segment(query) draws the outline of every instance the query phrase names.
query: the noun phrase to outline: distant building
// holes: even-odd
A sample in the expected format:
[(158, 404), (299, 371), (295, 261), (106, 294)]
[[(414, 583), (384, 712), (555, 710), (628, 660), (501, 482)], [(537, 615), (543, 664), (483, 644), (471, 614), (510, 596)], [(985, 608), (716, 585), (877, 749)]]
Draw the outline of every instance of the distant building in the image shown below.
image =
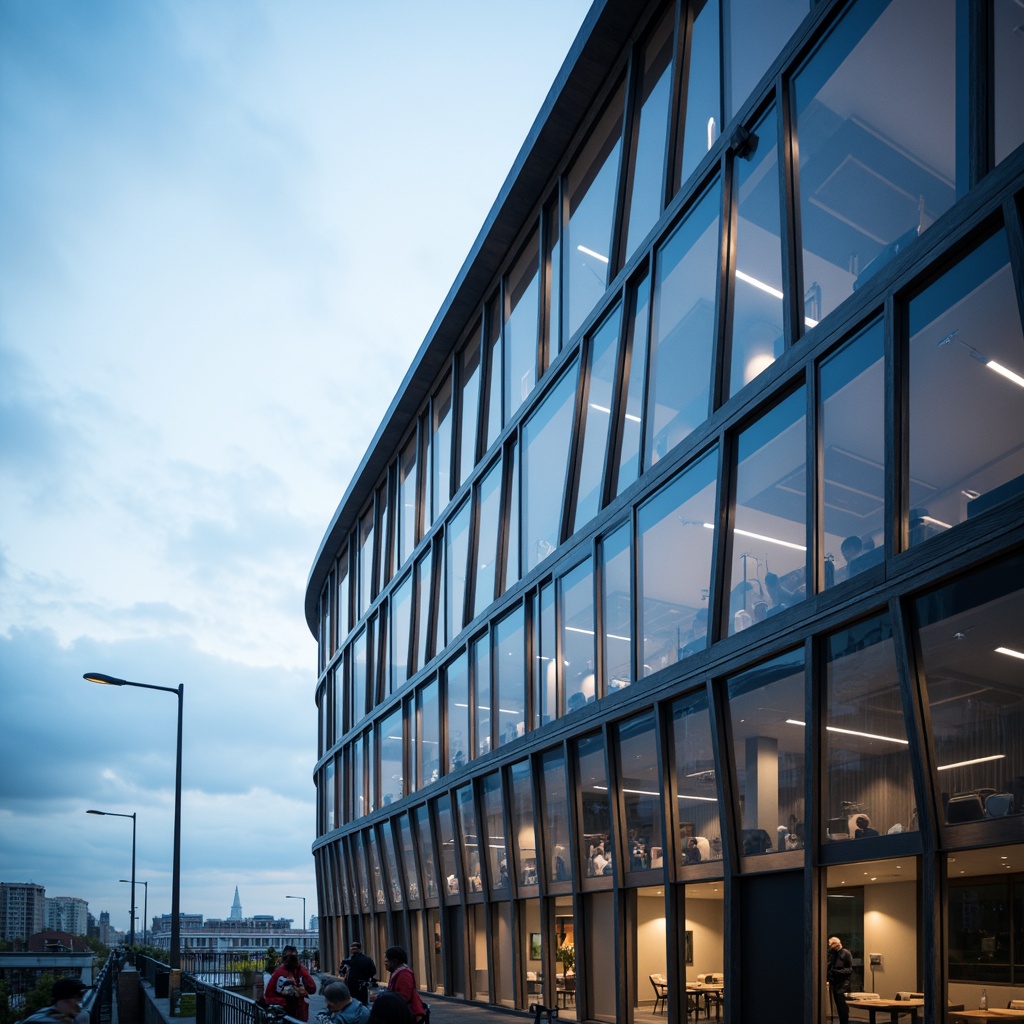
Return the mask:
[(26, 883), (0, 883), (0, 937), (8, 941), (13, 941), (19, 939), (26, 940), (32, 935), (43, 930), (45, 926), (45, 887), (28, 882)]
[(242, 908), (238, 888), (236, 885), (235, 890), (234, 899), (230, 914), (230, 920), (242, 920)]
[(45, 897), (45, 923), (47, 930), (62, 931), (78, 936), (88, 934), (88, 902), (83, 899), (75, 897)]
[(110, 946), (111, 929), (110, 924), (110, 917), (109, 912), (103, 911), (100, 915), (98, 927), (98, 936), (101, 942)]
[(65, 930), (55, 930), (49, 929), (34, 934), (28, 939), (27, 946), (29, 952), (36, 953), (59, 953), (90, 952), (90, 947), (82, 936)]

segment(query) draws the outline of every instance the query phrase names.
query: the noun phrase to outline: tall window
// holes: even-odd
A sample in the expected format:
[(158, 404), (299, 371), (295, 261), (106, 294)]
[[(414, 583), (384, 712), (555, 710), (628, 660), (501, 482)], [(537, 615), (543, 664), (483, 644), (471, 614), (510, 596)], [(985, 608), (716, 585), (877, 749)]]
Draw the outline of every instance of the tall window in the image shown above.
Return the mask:
[(620, 783), (624, 806), (623, 826), (626, 834), (628, 862), (627, 871), (643, 871), (663, 867), (663, 847), (660, 766), (659, 747), (653, 712), (649, 712), (620, 724), (617, 728)]
[(487, 304), (485, 311), (485, 327), (486, 383), (484, 393), (485, 404), (481, 412), (486, 427), (485, 442), (485, 451), (489, 450), (499, 435), (503, 426), (502, 413), (502, 371), (503, 367), (501, 341), (501, 320), (499, 313), (498, 297), (494, 296)]
[(525, 734), (526, 724), (526, 686), (527, 674), (525, 660), (525, 619), (523, 606), (521, 604), (496, 624), (494, 630), (494, 688), (496, 703), (496, 726), (497, 746), (503, 745)]
[(602, 626), (601, 639), (603, 657), (601, 664), (602, 670), (601, 693), (611, 692), (629, 686), (633, 679), (632, 654), (632, 570), (630, 525), (627, 523), (600, 541)]
[(339, 646), (343, 645), (351, 626), (351, 612), (349, 562), (347, 547), (339, 556), (336, 570), (337, 588), (337, 602), (336, 615), (338, 639)]
[(597, 698), (595, 667), (596, 656), (595, 633), (596, 617), (595, 613), (593, 567), (592, 560), (588, 558), (564, 574), (559, 581), (562, 664), (567, 712), (578, 710)]
[(449, 520), (444, 536), (445, 552), (445, 630), (444, 643), (448, 643), (460, 632), (464, 624), (464, 615), (471, 504), (467, 499)]
[(646, 422), (646, 465), (650, 466), (664, 456), (706, 420), (709, 413), (711, 369), (715, 335), (721, 189), (717, 182), (661, 247), (656, 256), (654, 322), (650, 352), (649, 392)]
[(359, 601), (357, 613), (361, 617), (368, 608), (375, 592), (373, 573), (374, 569), (374, 548), (375, 524), (373, 503), (359, 520), (358, 533), (358, 593)]
[(1019, 98), (1024, 92), (1024, 54), (1019, 7), (1013, 0), (996, 0), (992, 7), (994, 67), (994, 158), (997, 163), (1003, 160), (1024, 141), (1024, 109)]
[(550, 882), (569, 881), (572, 877), (569, 835), (568, 798), (564, 752), (559, 748), (545, 752), (541, 762), (542, 785), (542, 833), (549, 862), (546, 869), (546, 876)]
[(419, 865), (413, 841), (413, 828), (410, 814), (402, 814), (400, 820), (401, 848), (405, 871), (407, 900), (410, 907), (416, 907), (421, 905), (421, 891), (419, 881)]
[(449, 372), (433, 397), (431, 410), (432, 420), (432, 470), (431, 493), (431, 522), (435, 521), (446, 506), (451, 495), (452, 431), (452, 380)]
[(391, 631), (391, 658), (390, 691), (393, 692), (402, 686), (410, 676), (409, 656), (410, 646), (412, 602), (412, 574), (411, 572), (392, 590), (390, 623)]
[(480, 854), (480, 828), (478, 822), (472, 783), (459, 788), (455, 794), (455, 804), (457, 812), (459, 830), (458, 835), (462, 850), (462, 862), (465, 868), (466, 888), (468, 893), (483, 892), (482, 868)]
[(794, 80), (798, 140), (800, 219), (802, 236), (805, 315), (811, 327), (886, 265), (952, 205), (956, 198), (957, 180), (967, 169), (956, 165), (956, 96), (955, 5), (927, 0), (904, 0), (898, 3), (853, 5)]
[(417, 690), (417, 708), (419, 723), (419, 731), (417, 739), (417, 761), (418, 765), (417, 788), (421, 788), (437, 780), (440, 774), (440, 722), (437, 679), (432, 679)]
[(577, 744), (577, 763), (583, 812), (579, 822), (578, 846), (584, 856), (585, 872), (587, 877), (610, 876), (614, 873), (612, 822), (604, 737), (599, 733), (593, 733), (580, 739)]
[(432, 559), (429, 545), (423, 555), (417, 560), (415, 578), (416, 593), (415, 626), (416, 631), (415, 648), (416, 657), (411, 671), (415, 672), (422, 669), (433, 653), (429, 646), (430, 636), (429, 631), (431, 611), (433, 607), (432, 574)]
[(474, 726), (478, 753), (482, 755), (488, 753), (492, 748), (492, 718), (491, 653), (489, 636), (485, 633), (471, 642), (470, 651), (472, 678), (471, 683), (474, 697), (475, 717)]
[(448, 771), (454, 771), (462, 767), (472, 758), (473, 752), (470, 730), (470, 709), (469, 672), (467, 655), (465, 650), (445, 668), (448, 739)]
[(509, 890), (509, 863), (504, 820), (501, 778), (500, 772), (493, 772), (483, 777), (482, 787), (484, 810), (483, 830), (481, 836), (485, 853), (485, 861), (487, 865), (488, 888), (491, 893), (507, 895)]
[(680, 163), (680, 182), (684, 183), (713, 145), (721, 133), (722, 123), (720, 37), (720, 0), (694, 0), (688, 5), (692, 19), (686, 37), (686, 61), (684, 65), (687, 85), (685, 95), (682, 157)]
[(539, 243), (536, 231), (528, 241), (506, 279), (505, 286), (506, 318), (504, 328), (505, 384), (505, 422), (509, 422), (536, 385), (538, 353), (540, 306)]
[(470, 339), (459, 358), (460, 399), (459, 404), (459, 472), (457, 486), (467, 481), (476, 463), (478, 426), (481, 380), (481, 328), (478, 322), (471, 332)]
[(728, 35), (729, 71), (726, 81), (726, 118), (730, 119), (740, 109), (775, 58), (782, 50), (807, 13), (810, 0), (728, 0), (729, 17), (726, 22)]
[(415, 431), (400, 455), (398, 469), (398, 506), (396, 510), (396, 529), (397, 553), (396, 566), (403, 564), (413, 551), (418, 540), (417, 491), (417, 440)]
[(630, 292), (632, 299), (632, 316), (627, 319), (626, 357), (624, 361), (620, 387), (626, 397), (623, 417), (618, 426), (618, 468), (610, 489), (618, 496), (638, 478), (640, 470), (645, 373), (648, 357), (649, 324), (651, 307), (649, 275), (645, 272), (642, 278), (633, 285)]
[(403, 722), (402, 705), (396, 708), (378, 723), (378, 747), (380, 758), (380, 782), (381, 804), (386, 806), (402, 798), (408, 791), (405, 785)]
[(672, 731), (675, 757), (676, 789), (675, 813), (678, 817), (678, 833), (680, 837), (679, 859), (681, 864), (688, 865), (723, 858), (721, 817), (717, 786), (719, 765), (716, 759), (706, 691), (701, 691), (675, 703), (672, 708)]
[(533, 793), (533, 774), (529, 760), (514, 763), (511, 768), (511, 787), (512, 801), (511, 805), (512, 845), (520, 886), (538, 886), (538, 871), (536, 839), (537, 810)]
[(985, 511), (1004, 500), (1024, 494), (1024, 453), (1020, 425), (1024, 420), (1024, 337), (1005, 235), (1001, 230), (963, 258), (957, 265), (912, 299), (909, 305), (910, 398), (909, 463), (909, 543), (913, 546)]
[(498, 550), (501, 504), (502, 464), (499, 458), (475, 486), (475, 499), (477, 511), (477, 527), (475, 537), (476, 552), (473, 561), (475, 567), (474, 601), (473, 616), (479, 615), (495, 598), (496, 567)]
[(438, 896), (438, 875), (434, 853), (429, 813), (427, 805), (422, 805), (413, 811), (416, 828), (416, 836), (420, 867), (422, 871), (427, 899), (436, 900)]
[(783, 400), (740, 435), (737, 447), (736, 497), (729, 590), (728, 629), (730, 635), (806, 599), (806, 463), (805, 396), (802, 388)]

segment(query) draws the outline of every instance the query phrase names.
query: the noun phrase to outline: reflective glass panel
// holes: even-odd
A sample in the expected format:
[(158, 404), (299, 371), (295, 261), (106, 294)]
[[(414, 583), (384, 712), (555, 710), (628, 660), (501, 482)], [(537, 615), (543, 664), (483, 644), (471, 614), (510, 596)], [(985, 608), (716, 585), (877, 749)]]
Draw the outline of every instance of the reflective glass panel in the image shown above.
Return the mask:
[(505, 384), (505, 422), (509, 422), (536, 385), (539, 332), (539, 305), (540, 289), (538, 236), (535, 232), (526, 245), (505, 281), (507, 317), (504, 328)]
[(464, 615), (467, 567), (469, 550), (470, 502), (466, 500), (450, 519), (445, 531), (445, 619), (446, 625), (444, 643), (450, 642), (461, 630), (464, 624)]
[(522, 427), (522, 552), (524, 571), (528, 572), (556, 550), (560, 539), (564, 483), (571, 439), (576, 391), (576, 367), (575, 363), (561, 377), (536, 410), (529, 417)]
[(560, 207), (557, 188), (554, 199), (548, 203), (543, 215), (545, 230), (545, 271), (548, 280), (547, 297), (548, 304), (547, 315), (544, 319), (547, 326), (548, 334), (546, 349), (547, 357), (543, 370), (563, 347), (562, 327), (563, 319), (561, 309), (561, 260)]
[(374, 811), (377, 807), (376, 797), (377, 791), (377, 773), (378, 761), (376, 751), (376, 736), (374, 731), (371, 727), (364, 735), (365, 756), (367, 768), (366, 777), (366, 796), (365, 800), (366, 814)]
[(536, 633), (534, 647), (536, 662), (535, 729), (558, 716), (557, 688), (558, 669), (556, 646), (555, 604), (555, 586), (548, 582), (541, 589), (535, 604), (534, 621)]
[(491, 728), (491, 665), (489, 637), (485, 634), (470, 643), (470, 652), (472, 675), (472, 684), (475, 696), (475, 730), (478, 755), (482, 755), (490, 752), (492, 743)]
[(391, 600), (391, 674), (390, 691), (394, 692), (404, 684), (410, 675), (409, 656), (412, 602), (412, 575), (410, 572), (393, 590)]
[(618, 725), (618, 743), (620, 782), (623, 798), (629, 871), (647, 870), (662, 866), (663, 858), (662, 813), (662, 790), (659, 770), (660, 760), (656, 726), (653, 713), (648, 713)]
[(720, 9), (719, 0), (694, 0), (690, 5), (693, 21), (687, 41), (685, 112), (680, 182), (685, 182), (714, 144), (721, 132), (722, 120), (721, 110)]
[(778, 404), (739, 436), (735, 515), (733, 533), (728, 629), (730, 636), (806, 598), (806, 467), (805, 396), (802, 387)]
[(351, 646), (351, 701), (352, 715), (349, 724), (350, 728), (358, 724), (366, 714), (368, 659), (368, 638), (369, 628), (363, 628), (356, 637)]
[(402, 708), (400, 704), (378, 724), (379, 736), (378, 748), (380, 753), (380, 788), (382, 805), (387, 806), (403, 797), (407, 791), (404, 784), (404, 766), (403, 757), (404, 749)]
[(1020, 102), (1024, 93), (1024, 31), (1020, 4), (1013, 0), (994, 0), (993, 10), (994, 72), (994, 154), (997, 164), (1014, 151), (1024, 140), (1024, 105)]
[(373, 902), (370, 887), (370, 881), (363, 832), (352, 837), (352, 848), (355, 854), (356, 866), (356, 873), (359, 889), (359, 902), (360, 908), (365, 914), (373, 910)]
[(435, 521), (446, 506), (451, 494), (452, 424), (452, 376), (448, 374), (432, 401), (432, 485), (431, 490), (432, 506), (432, 515), (431, 522)]
[(1021, 814), (1024, 809), (1024, 558), (1018, 555), (924, 596), (916, 602), (918, 633), (930, 713), (931, 740), (936, 760), (935, 787), (941, 794), (946, 823), (952, 824)]
[(588, 877), (613, 875), (613, 848), (611, 828), (611, 813), (604, 739), (600, 733), (594, 733), (579, 740), (577, 744), (577, 767), (579, 776), (582, 808), (580, 823), (579, 846), (585, 859), (585, 872)]
[(715, 338), (721, 196), (720, 184), (715, 184), (657, 252), (653, 322), (646, 427), (646, 466), (653, 465), (705, 421), (709, 413), (711, 366)]
[(578, 710), (596, 699), (595, 663), (596, 659), (594, 586), (592, 561), (588, 558), (563, 575), (559, 581), (562, 663), (567, 712)]
[(433, 606), (432, 595), (432, 561), (430, 545), (416, 563), (416, 607), (415, 646), (416, 656), (410, 672), (416, 672), (423, 668), (432, 653), (428, 648), (430, 611)]
[(808, 11), (810, 0), (728, 0), (729, 17), (727, 21), (730, 56), (726, 119), (731, 119), (751, 94), (760, 79), (783, 48)]
[(779, 191), (780, 187), (776, 114), (774, 108), (752, 129), (757, 147), (748, 156), (734, 160), (738, 208), (735, 241), (735, 273), (730, 360), (730, 395), (735, 394), (776, 360), (784, 351), (783, 308), (784, 299)]
[(711, 582), (711, 565), (715, 535), (717, 484), (717, 452), (712, 450), (665, 485), (641, 506), (638, 513), (638, 636), (643, 638), (641, 677), (646, 676), (706, 648), (708, 643), (708, 604)]
[(746, 855), (782, 852), (787, 848), (786, 836), (798, 834), (798, 823), (806, 821), (804, 810), (804, 775), (806, 763), (804, 669), (802, 651), (796, 651), (775, 659), (729, 680), (729, 712), (732, 728), (732, 752), (741, 829), (741, 852)]
[(380, 589), (383, 590), (391, 579), (395, 569), (394, 560), (391, 556), (392, 552), (389, 547), (391, 526), (388, 512), (389, 500), (389, 485), (387, 479), (377, 490), (376, 511), (377, 516), (376, 539), (377, 556), (379, 560), (380, 570)]
[(884, 559), (885, 496), (884, 391), (884, 333), (882, 323), (877, 321), (823, 363), (819, 371), (822, 465), (821, 499), (824, 530), (822, 549), (825, 588), (851, 578)]
[(400, 820), (401, 846), (405, 870), (406, 890), (409, 906), (418, 906), (420, 902), (419, 874), (416, 854), (413, 843), (412, 830), (410, 815), (402, 814)]
[(482, 781), (482, 787), (484, 810), (484, 827), (482, 833), (482, 840), (487, 867), (489, 892), (507, 895), (509, 888), (509, 872), (503, 810), (501, 776), (498, 771), (485, 775)]
[(425, 895), (429, 899), (436, 899), (438, 895), (438, 882), (428, 808), (423, 804), (413, 812), (416, 828), (416, 837), (419, 856), (419, 862), (423, 875), (426, 891)]
[[(826, 733), (827, 783), (822, 832), (822, 841), (900, 833), (917, 827), (916, 801), (913, 788), (909, 749), (890, 620), (885, 614), (847, 627), (828, 638), (827, 712)], [(803, 845), (803, 821), (799, 821), (792, 839), (787, 835), (787, 844)]]
[(588, 363), (585, 382), (584, 411), (581, 423), (582, 437), (578, 443), (579, 455), (577, 462), (577, 493), (573, 531), (580, 528), (597, 514), (602, 504), (602, 491), (617, 370), (621, 319), (621, 306), (616, 306), (589, 340), (587, 359)]
[(357, 552), (358, 570), (358, 594), (359, 598), (358, 615), (361, 616), (368, 609), (374, 592), (373, 581), (374, 523), (374, 513), (372, 507), (360, 518), (358, 530), (358, 548)]
[(507, 524), (507, 549), (505, 583), (502, 593), (520, 579), (519, 534), (519, 447), (514, 441), (506, 446), (506, 464), (511, 463), (510, 470), (506, 477), (508, 494), (505, 504), (505, 516)]
[(448, 716), (447, 714), (449, 771), (453, 771), (463, 767), (472, 756), (472, 745), (470, 731), (469, 675), (467, 654), (464, 650), (445, 670)]
[(486, 336), (485, 340), (487, 384), (485, 393), (486, 407), (480, 412), (486, 426), (485, 451), (489, 449), (502, 431), (502, 369), (501, 322), (497, 295), (487, 303), (485, 323)]
[(529, 761), (523, 760), (511, 766), (511, 781), (512, 803), (511, 809), (512, 847), (515, 856), (520, 886), (537, 886), (538, 880), (535, 824), (537, 817), (533, 789), (533, 775)]
[(331, 831), (340, 824), (337, 813), (336, 788), (336, 778), (335, 763), (333, 759), (326, 763), (323, 777), (324, 811), (324, 831)]
[(499, 528), (500, 524), (502, 469), (499, 459), (479, 481), (475, 489), (477, 517), (474, 600), (474, 617), (482, 613), (485, 608), (493, 602), (495, 595), (495, 578)]
[(437, 679), (433, 679), (417, 691), (417, 706), (419, 721), (418, 748), (418, 763), (419, 767), (417, 781), (419, 789), (437, 780), (440, 774), (439, 767), (440, 730), (439, 721), (438, 690)]
[(602, 613), (602, 693), (613, 692), (629, 685), (633, 680), (632, 661), (632, 574), (630, 528), (628, 523), (600, 541)]
[(436, 805), (438, 828), (438, 838), (441, 855), (441, 867), (444, 891), (447, 898), (458, 897), (460, 890), (460, 874), (455, 842), (455, 832), (450, 797), (446, 794), (438, 798)]
[(612, 489), (616, 495), (620, 494), (638, 478), (640, 469), (644, 383), (647, 363), (650, 308), (650, 281), (646, 273), (633, 289), (633, 316), (627, 319), (627, 355), (624, 362), (620, 387), (626, 394), (623, 419), (619, 425), (618, 469)]
[(417, 448), (415, 432), (400, 455), (398, 470), (398, 498), (396, 536), (398, 547), (396, 565), (402, 565), (411, 554), (417, 541)]
[(550, 858), (546, 873), (549, 882), (568, 881), (572, 878), (565, 761), (563, 750), (559, 748), (545, 752), (542, 758), (542, 797), (543, 831), (546, 849)]
[(459, 409), (459, 432), (460, 436), (458, 485), (464, 483), (469, 477), (476, 463), (478, 412), (480, 399), (481, 363), (480, 323), (473, 328), (470, 341), (459, 357), (460, 402)]
[(497, 746), (503, 745), (525, 734), (526, 728), (526, 684), (527, 674), (525, 658), (525, 619), (523, 606), (520, 605), (494, 625), (494, 689), (497, 706), (496, 724)]
[(350, 581), (348, 559), (348, 550), (346, 549), (339, 558), (336, 571), (337, 583), (337, 610), (336, 614), (339, 644), (343, 643), (351, 627)]
[(370, 871), (372, 883), (371, 900), (376, 910), (386, 910), (387, 904), (385, 893), (385, 885), (381, 863), (377, 846), (377, 839), (375, 830), (371, 828), (366, 833), (369, 855)]
[(400, 875), (394, 841), (394, 836), (390, 821), (383, 824), (381, 834), (381, 845), (391, 904), (395, 908), (403, 906), (403, 899)]
[(795, 108), (797, 121), (805, 315), (810, 327), (829, 313), (929, 227), (956, 200), (956, 166), (955, 37), (955, 4), (930, 0), (903, 0), (895, 3), (863, 3), (853, 6), (795, 79)]
[(482, 869), (480, 858), (480, 835), (472, 784), (467, 784), (457, 790), (455, 796), (459, 828), (458, 835), (463, 848), (462, 855), (465, 872), (467, 892), (483, 892)]
[(913, 546), (987, 510), (1000, 502), (1024, 494), (1024, 447), (1021, 443), (1021, 425), (1024, 421), (1024, 341), (1005, 234), (999, 231), (910, 302), (909, 544)]
[(365, 802), (365, 760), (363, 738), (361, 734), (355, 737), (350, 745), (350, 754), (349, 775), (351, 783), (353, 818), (363, 817), (367, 810)]
[(660, 216), (664, 190), (664, 176), (672, 73), (674, 12), (671, 5), (665, 12), (644, 48), (643, 65), (634, 103), (636, 107), (629, 204), (624, 214), (627, 225), (626, 258), (630, 257)]
[(568, 313), (567, 337), (571, 338), (604, 293), (608, 283), (612, 251), (612, 233), (620, 157), (624, 89), (620, 86), (601, 117), (569, 172), (567, 185), (569, 210), (566, 238), (564, 294), (563, 299)]
[(676, 805), (675, 812), (679, 838), (679, 858), (682, 865), (722, 859), (723, 852), (720, 808), (718, 798), (716, 761), (706, 691), (701, 691), (673, 704), (672, 712), (672, 731), (675, 754), (676, 786)]

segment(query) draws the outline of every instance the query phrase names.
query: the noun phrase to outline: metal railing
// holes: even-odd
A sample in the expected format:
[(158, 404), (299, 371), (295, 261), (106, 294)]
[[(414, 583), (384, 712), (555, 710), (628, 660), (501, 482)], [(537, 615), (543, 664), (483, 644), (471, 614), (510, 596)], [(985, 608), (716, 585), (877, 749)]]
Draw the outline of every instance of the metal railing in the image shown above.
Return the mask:
[(90, 1024), (111, 1024), (113, 1013), (113, 992), (115, 980), (120, 967), (120, 960), (115, 954), (111, 953), (102, 967), (92, 987), (84, 994), (81, 1004), (83, 1010), (89, 1013)]

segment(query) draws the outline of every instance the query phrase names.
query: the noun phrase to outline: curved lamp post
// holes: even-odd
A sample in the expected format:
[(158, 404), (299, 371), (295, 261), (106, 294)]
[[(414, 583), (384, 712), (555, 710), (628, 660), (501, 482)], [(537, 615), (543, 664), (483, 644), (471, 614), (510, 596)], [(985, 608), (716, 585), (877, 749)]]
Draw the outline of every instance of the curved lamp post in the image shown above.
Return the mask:
[(181, 804), (182, 735), (184, 685), (180, 684), (177, 688), (166, 687), (130, 681), (99, 673), (89, 672), (82, 676), (88, 681), (104, 685), (124, 686), (135, 687), (172, 693), (176, 695), (178, 700), (176, 772), (172, 873), (171, 928), (169, 958), (172, 971), (180, 971), (181, 961), (180, 938), (180, 840)]
[[(148, 881), (139, 881), (138, 884), (144, 885), (144, 906), (143, 927), (142, 932), (143, 936), (142, 941), (143, 945), (147, 945), (148, 911)], [(118, 880), (123, 883), (127, 883), (131, 880), (125, 879)]]
[(132, 819), (132, 877), (130, 881), (131, 886), (130, 905), (129, 947), (135, 947), (135, 879), (136, 857), (136, 812), (127, 814), (90, 809), (85, 813), (94, 815), (107, 816), (117, 816)]
[[(287, 896), (284, 898), (295, 899), (301, 899), (303, 906), (302, 930), (304, 931), (308, 929), (307, 920), (305, 915), (306, 907), (306, 898), (302, 896)], [(305, 949), (305, 942), (304, 947)]]

